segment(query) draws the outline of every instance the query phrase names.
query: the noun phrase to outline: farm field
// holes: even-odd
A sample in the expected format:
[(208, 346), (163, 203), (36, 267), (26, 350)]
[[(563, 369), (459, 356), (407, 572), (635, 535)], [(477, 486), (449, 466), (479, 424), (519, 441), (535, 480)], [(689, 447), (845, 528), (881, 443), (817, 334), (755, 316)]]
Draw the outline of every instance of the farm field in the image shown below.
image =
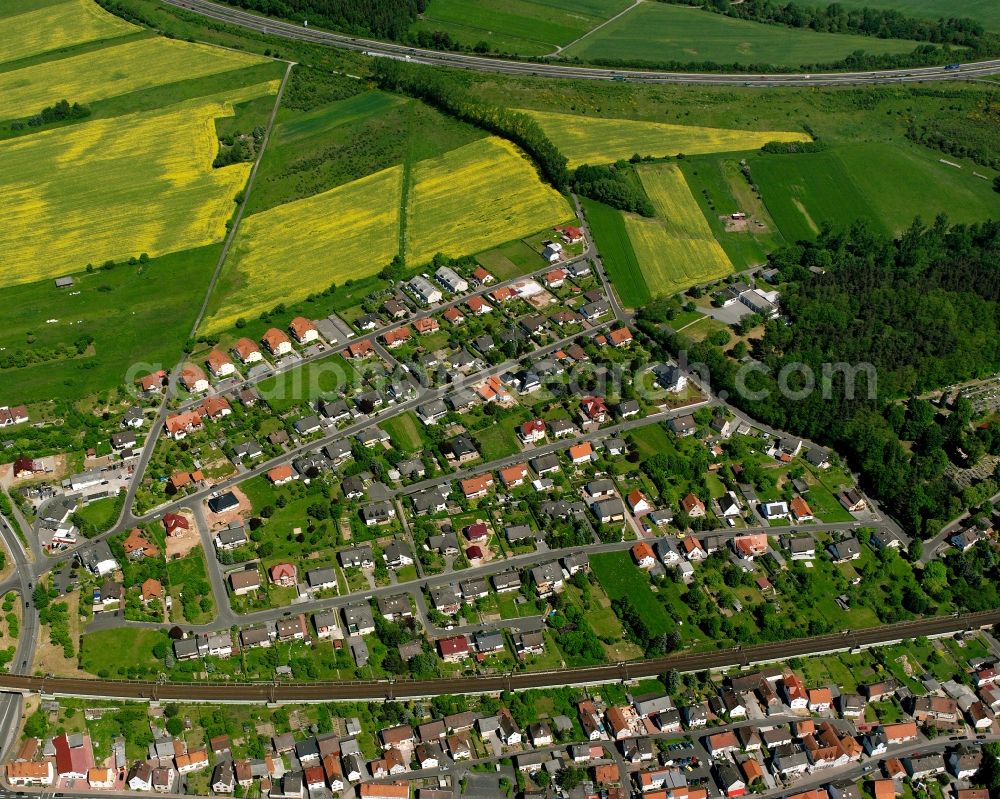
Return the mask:
[(363, 91), (353, 96), (306, 111), (281, 108), (248, 203), (247, 213), (256, 213), (290, 201), (320, 193), (392, 166), (436, 156), (486, 135), (477, 129), (441, 114), (423, 103), (379, 91)]
[(606, 118), (520, 109), (537, 120), (546, 133), (567, 157), (571, 168), (584, 163), (601, 164), (629, 158), (636, 153), (656, 157), (738, 151), (754, 150), (771, 141), (806, 141), (810, 138), (807, 134), (793, 131), (760, 131), (736, 130), (625, 119)]
[(570, 219), (574, 215), (565, 199), (539, 179), (532, 165), (510, 142), (491, 136), (451, 151), (437, 158), (424, 160), (414, 165), (407, 212), (407, 260), (412, 266), (428, 263), (438, 251), (451, 256), (474, 253)]
[[(120, 265), (109, 271), (99, 270), (92, 274), (74, 274), (76, 283), (72, 289), (57, 289), (50, 280), (5, 287), (0, 312), (0, 344), (7, 356), (24, 352), (24, 367), (0, 369), (0, 396), (30, 403), (59, 398), (76, 398), (109, 389), (130, 379), (127, 370), (133, 364), (146, 363), (149, 369), (170, 368), (177, 362), (222, 245), (212, 245), (150, 259), (148, 263), (135, 266)], [(86, 335), (94, 340), (81, 355), (32, 363), (32, 356), (72, 345)]]
[(751, 171), (769, 211), (782, 234), (789, 241), (814, 237), (824, 222), (845, 226), (860, 218), (868, 219), (876, 229), (894, 234), (903, 231), (917, 214), (930, 221), (939, 213), (946, 213), (952, 222), (972, 222), (1000, 214), (1000, 196), (993, 192), (989, 183), (971, 175), (974, 167), (966, 162), (960, 169), (941, 163), (938, 155), (918, 147), (872, 143), (840, 147), (819, 153), (788, 157), (759, 155), (749, 158)]
[(222, 240), (234, 197), (246, 182), (251, 164), (237, 164), (214, 170), (211, 165), (218, 150), (214, 118), (234, 113), (231, 104), (219, 102), (204, 102), (113, 118), (96, 120), (0, 143), (0, 187), (6, 202), (5, 224), (0, 231), (0, 249), (6, 256), (0, 267), (0, 284), (23, 283), (81, 269), (86, 264), (147, 254), (151, 256), (195, 247)]
[(736, 19), (699, 9), (660, 3), (643, 3), (580, 42), (567, 48), (563, 55), (583, 59), (621, 59), (654, 63), (675, 62), (712, 62), (722, 64), (775, 64), (781, 66), (816, 65), (838, 61), (859, 50), (874, 54), (910, 52), (918, 46), (918, 42), (844, 34), (822, 33)]
[[(712, 231), (737, 270), (764, 263), (768, 253), (780, 246), (784, 241), (766, 207), (741, 172), (738, 160), (720, 156), (698, 156), (685, 159), (678, 164)], [(737, 212), (747, 213), (752, 221), (748, 230), (726, 231), (725, 221), (721, 218)]]
[(712, 230), (689, 188), (682, 172), (673, 164), (652, 165), (637, 168), (643, 186), (657, 211), (657, 218), (653, 220), (629, 214), (624, 215), (626, 227), (651, 294), (671, 294), (696, 284), (705, 283), (724, 276), (733, 270), (733, 266), (725, 252), (714, 236)]
[(261, 57), (208, 46), (160, 38), (138, 40), (69, 57), (37, 64), (0, 74), (0, 119), (13, 119), (38, 113), (42, 108), (62, 99), (72, 102), (87, 103), (168, 83), (242, 68), (265, 62)]
[(332, 284), (375, 274), (388, 264), (397, 253), (402, 168), (397, 166), (317, 195), (282, 205), (244, 218), (217, 293), (223, 299), (206, 325), (212, 331), (230, 327), (240, 316), (252, 317), (281, 303), (297, 301)]
[(581, 202), (594, 239), (608, 273), (623, 304), (631, 308), (636, 308), (648, 302), (651, 297), (650, 289), (647, 285), (621, 212), (603, 204), (581, 197)]
[(500, 8), (488, 0), (431, 0), (421, 19), (410, 30), (443, 31), (459, 42), (473, 46), (485, 41), (492, 50), (521, 55), (543, 55), (553, 52), (558, 46), (568, 44), (630, 5), (630, 0), (511, 0)]
[(142, 29), (108, 12), (91, 0), (66, 0), (46, 7), (27, 9), (4, 19), (4, 36), (0, 43), (0, 63), (12, 61), (39, 53), (102, 39), (126, 35)]

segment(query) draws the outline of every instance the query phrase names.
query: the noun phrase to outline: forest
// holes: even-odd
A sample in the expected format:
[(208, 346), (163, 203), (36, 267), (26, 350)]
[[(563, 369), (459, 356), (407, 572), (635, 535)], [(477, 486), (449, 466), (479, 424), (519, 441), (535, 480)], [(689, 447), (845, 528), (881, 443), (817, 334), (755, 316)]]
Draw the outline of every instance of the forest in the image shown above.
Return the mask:
[(821, 6), (807, 6), (790, 0), (784, 3), (773, 0), (710, 0), (706, 3), (689, 0), (668, 0), (677, 4), (695, 5), (736, 18), (832, 33), (846, 33), (884, 38), (894, 38), (967, 47), (978, 53), (985, 54), (995, 52), (1000, 45), (1000, 39), (985, 30), (981, 24), (969, 18), (957, 17), (940, 18), (936, 20), (909, 16), (895, 9), (869, 8), (846, 8), (836, 2)]
[[(874, 233), (862, 222), (843, 232), (823, 231), (815, 243), (804, 243), (775, 252), (769, 260), (788, 284), (781, 297), (784, 319), (767, 322), (765, 336), (752, 344), (753, 368), (749, 369), (709, 342), (695, 343), (660, 327), (667, 305), (654, 303), (640, 316), (643, 329), (673, 352), (685, 351), (689, 362), (707, 364), (714, 389), (728, 391), (730, 401), (762, 422), (835, 447), (860, 471), (866, 489), (879, 498), (904, 526), (925, 535), (983, 497), (976, 490), (961, 492), (944, 473), (949, 462), (966, 467), (985, 451), (1000, 451), (1000, 432), (995, 423), (974, 429), (970, 404), (962, 399), (946, 410), (914, 397), (927, 391), (998, 372), (1000, 365), (1000, 222), (952, 226), (940, 217), (930, 227), (918, 220), (896, 241)], [(843, 369), (824, 370), (824, 364), (866, 365), (853, 378)], [(794, 365), (784, 392), (779, 389), (778, 374)], [(816, 378), (816, 390), (797, 391), (808, 386), (801, 364)], [(824, 273), (815, 275), (809, 267), (819, 267)]]
[(320, 27), (325, 27), (351, 34), (396, 40), (404, 37), (410, 25), (426, 7), (426, 0), (226, 0), (229, 4), (259, 13), (288, 19), (305, 20)]

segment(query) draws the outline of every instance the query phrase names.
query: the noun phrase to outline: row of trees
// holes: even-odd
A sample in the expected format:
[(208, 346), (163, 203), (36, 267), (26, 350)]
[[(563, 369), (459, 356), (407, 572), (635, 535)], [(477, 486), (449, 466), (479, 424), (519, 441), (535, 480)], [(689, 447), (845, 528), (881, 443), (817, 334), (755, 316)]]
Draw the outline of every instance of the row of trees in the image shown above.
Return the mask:
[(30, 117), (25, 121), (16, 121), (11, 124), (11, 130), (23, 130), (25, 126), (37, 127), (67, 120), (78, 120), (90, 116), (91, 112), (89, 107), (76, 102), (70, 104), (67, 100), (63, 99), (50, 106), (45, 107), (37, 114)]
[(483, 102), (473, 97), (456, 81), (446, 73), (389, 59), (376, 59), (373, 69), (373, 76), (380, 88), (416, 97), (455, 118), (507, 139), (523, 149), (533, 159), (542, 177), (561, 192), (569, 186), (570, 177), (566, 158), (544, 132), (539, 124), (527, 114)]
[(981, 24), (968, 17), (943, 17), (936, 19), (915, 17), (891, 8), (847, 8), (836, 2), (821, 6), (808, 6), (789, 0), (783, 3), (772, 0), (709, 0), (707, 4), (699, 0), (666, 0), (672, 2), (687, 5), (695, 5), (736, 18), (832, 33), (843, 33), (884, 38), (906, 39), (937, 44), (950, 44), (978, 50), (996, 49), (998, 43), (997, 38), (987, 33)]
[(351, 34), (396, 40), (404, 38), (410, 26), (426, 8), (426, 0), (227, 0), (229, 4), (267, 15), (306, 21)]

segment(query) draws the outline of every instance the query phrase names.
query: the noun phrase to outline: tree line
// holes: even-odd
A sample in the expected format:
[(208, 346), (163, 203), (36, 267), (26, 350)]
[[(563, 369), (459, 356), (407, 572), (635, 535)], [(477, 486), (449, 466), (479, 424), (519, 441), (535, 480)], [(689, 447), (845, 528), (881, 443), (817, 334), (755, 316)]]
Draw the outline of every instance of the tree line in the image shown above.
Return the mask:
[(535, 163), (542, 177), (559, 191), (566, 191), (570, 178), (566, 158), (544, 132), (539, 124), (527, 114), (481, 101), (471, 96), (460, 83), (446, 73), (430, 68), (421, 67), (390, 59), (376, 59), (373, 68), (373, 78), (381, 89), (409, 95), (427, 103), (443, 113), (507, 139), (525, 151)]
[(789, 0), (783, 3), (772, 0), (707, 0), (665, 0), (671, 3), (685, 5), (695, 5), (709, 11), (740, 19), (831, 33), (851, 34), (883, 38), (905, 39), (936, 44), (946, 44), (970, 48), (974, 51), (995, 52), (1000, 42), (995, 35), (987, 33), (981, 24), (968, 17), (943, 17), (934, 19), (909, 16), (897, 9), (864, 7), (848, 9), (836, 2), (821, 6), (808, 6)]
[(426, 0), (226, 0), (228, 4), (266, 15), (305, 21), (351, 34), (397, 40), (404, 38), (409, 27), (426, 8)]

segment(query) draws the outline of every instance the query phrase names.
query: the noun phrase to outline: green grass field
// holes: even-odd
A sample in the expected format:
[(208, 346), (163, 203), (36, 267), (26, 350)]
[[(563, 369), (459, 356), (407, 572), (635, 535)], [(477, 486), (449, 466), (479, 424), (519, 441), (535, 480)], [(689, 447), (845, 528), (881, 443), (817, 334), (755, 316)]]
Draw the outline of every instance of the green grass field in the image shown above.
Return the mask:
[(412, 411), (400, 414), (386, 421), (379, 426), (389, 435), (393, 446), (403, 451), (413, 452), (423, 447), (424, 439), (421, 429), (423, 426)]
[(158, 643), (166, 640), (164, 633), (158, 630), (127, 628), (105, 630), (89, 633), (82, 636), (80, 661), (82, 669), (98, 676), (103, 672), (112, 677), (120, 674), (119, 669), (133, 666), (152, 667), (162, 667), (162, 663), (152, 655), (152, 649)]
[(77, 512), (86, 522), (90, 524), (95, 532), (102, 533), (110, 529), (117, 518), (120, 509), (115, 497), (108, 497), (90, 503), (80, 508)]
[(368, 91), (305, 112), (282, 108), (260, 167), (248, 205), (248, 213), (256, 213), (293, 200), (311, 196), (398, 164), (434, 157), (484, 136), (481, 131), (450, 118), (421, 103), (378, 91)]
[(608, 273), (622, 302), (627, 306), (633, 308), (639, 307), (649, 301), (651, 295), (631, 241), (621, 212), (597, 202), (582, 198), (581, 202), (594, 239)]
[(315, 362), (311, 362), (288, 371), (261, 381), (257, 387), (262, 397), (276, 413), (283, 414), (295, 407), (299, 407), (305, 412), (320, 399), (333, 399), (344, 395), (346, 387), (354, 385), (358, 382), (357, 372), (341, 355), (336, 354)]
[(92, 336), (95, 342), (83, 355), (67, 360), (48, 361), (0, 371), (0, 396), (10, 401), (39, 402), (54, 398), (77, 398), (105, 390), (129, 380), (132, 365), (147, 364), (146, 372), (159, 367), (171, 368), (176, 364), (222, 245), (212, 246), (166, 255), (139, 266), (120, 265), (111, 270), (75, 274), (76, 285), (70, 289), (57, 289), (51, 280), (5, 287), (0, 308), (0, 345), (8, 354), (21, 350), (38, 355), (78, 340), (82, 336)]
[(629, 158), (635, 154), (659, 157), (724, 152), (754, 150), (771, 141), (802, 141), (810, 139), (807, 134), (789, 130), (740, 130), (630, 119), (530, 110), (523, 111), (537, 120), (546, 133), (567, 157), (572, 168), (584, 163), (599, 164)]
[(597, 553), (590, 557), (591, 567), (611, 601), (628, 596), (643, 616), (652, 634), (662, 634), (675, 626), (650, 588), (648, 575), (637, 568), (628, 552)]
[(824, 152), (794, 156), (753, 156), (750, 160), (751, 171), (769, 211), (782, 234), (789, 241), (813, 238), (825, 221), (841, 227), (861, 218), (867, 219), (878, 230), (897, 234), (905, 229), (917, 214), (929, 223), (938, 213), (946, 213), (952, 222), (971, 222), (1000, 215), (1000, 196), (993, 191), (989, 182), (973, 176), (974, 165), (950, 157), (946, 159), (963, 165), (961, 169), (941, 163), (936, 153), (911, 145), (896, 146), (874, 143), (839, 147)]
[(521, 448), (516, 433), (511, 425), (500, 423), (477, 432), (473, 435), (484, 461), (493, 461), (517, 453)]
[(838, 61), (858, 50), (876, 54), (909, 52), (918, 46), (917, 42), (843, 34), (821, 33), (735, 19), (699, 9), (660, 3), (644, 3), (565, 51), (565, 55), (585, 59), (621, 59), (655, 62), (713, 62), (721, 64), (773, 64), (785, 66), (820, 64)]
[(473, 46), (485, 41), (492, 50), (520, 55), (544, 55), (578, 38), (629, 5), (629, 0), (509, 0), (499, 7), (490, 0), (431, 0), (421, 20), (415, 23), (411, 30), (445, 31), (459, 42)]
[[(756, 196), (740, 170), (738, 161), (728, 157), (707, 155), (687, 158), (678, 164), (712, 231), (737, 270), (765, 262), (768, 253), (785, 243), (763, 202)], [(723, 217), (736, 212), (747, 213), (755, 223), (746, 231), (727, 231)]]

